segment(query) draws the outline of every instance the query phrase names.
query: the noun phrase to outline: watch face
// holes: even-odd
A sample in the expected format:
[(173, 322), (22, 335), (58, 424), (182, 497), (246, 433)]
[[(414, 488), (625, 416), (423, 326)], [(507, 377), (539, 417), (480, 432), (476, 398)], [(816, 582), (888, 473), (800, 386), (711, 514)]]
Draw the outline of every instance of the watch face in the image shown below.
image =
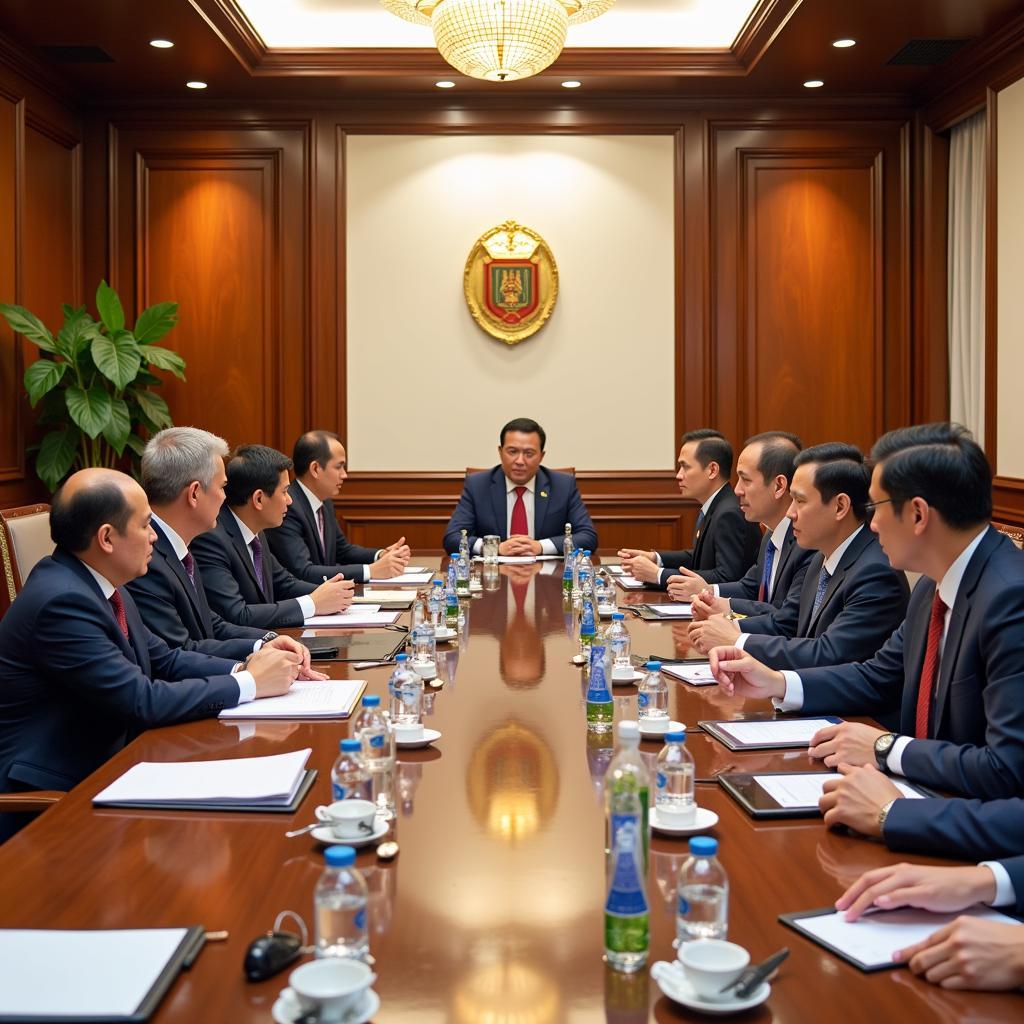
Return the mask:
[(880, 737), (876, 742), (876, 750), (880, 753), (884, 753), (888, 751), (894, 743), (895, 737), (892, 733), (887, 733)]

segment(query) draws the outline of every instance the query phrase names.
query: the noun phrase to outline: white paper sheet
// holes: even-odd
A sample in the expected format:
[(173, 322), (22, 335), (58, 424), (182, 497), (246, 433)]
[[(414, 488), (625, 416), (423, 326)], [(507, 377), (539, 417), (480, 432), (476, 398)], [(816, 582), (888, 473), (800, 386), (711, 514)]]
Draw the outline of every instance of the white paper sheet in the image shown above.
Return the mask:
[(346, 620), (362, 618), (366, 615), (374, 614), (380, 611), (379, 597), (372, 595), (379, 602), (375, 604), (365, 601), (361, 601), (358, 607), (350, 607), (341, 612), (323, 615), (315, 615), (304, 620), (304, 625), (328, 624), (319, 620), (329, 619), (333, 621), (329, 624), (345, 624)]
[(692, 618), (692, 604), (688, 603), (671, 603), (651, 605), (651, 611), (661, 617), (668, 618)]
[(801, 719), (783, 719), (752, 721), (721, 722), (717, 723), (719, 730), (741, 744), (786, 743), (809, 745), (810, 740), (817, 731), (835, 724), (823, 718)]
[(499, 564), (525, 564), (532, 563), (538, 560), (538, 556), (532, 555), (514, 556), (500, 555), (496, 558)]
[(618, 586), (628, 590), (635, 590), (644, 589), (646, 585), (643, 581), (637, 580), (630, 576), (617, 576), (614, 581)]
[(919, 943), (959, 916), (967, 916), (1007, 924), (1022, 923), (987, 907), (974, 907), (957, 914), (939, 914), (913, 908), (869, 913), (855, 922), (846, 922), (840, 912), (832, 914), (797, 919), (802, 928), (854, 959), (865, 967), (891, 964), (893, 953)]
[(325, 615), (315, 616), (305, 619), (304, 624), (309, 627), (358, 628), (363, 628), (393, 624), (398, 618), (401, 613), (396, 611), (368, 611), (372, 606), (361, 606), (357, 613), (351, 614), (347, 612), (337, 615)]
[(717, 681), (712, 674), (708, 664), (696, 664), (692, 665), (682, 664), (662, 665), (662, 671), (669, 675), (682, 680), (691, 685), (698, 686), (714, 685)]
[(430, 581), (434, 573), (430, 571), (422, 571), (420, 572), (406, 572), (398, 576), (387, 578), (373, 579), (366, 581), (365, 586), (402, 585), (417, 585), (424, 584)]
[(198, 801), (278, 804), (288, 804), (300, 785), (311, 750), (307, 748), (293, 752), (262, 757), (207, 761), (175, 762), (139, 762), (93, 798), (93, 804), (122, 803), (173, 803)]
[(360, 610), (366, 610), (366, 606), (372, 606), (373, 611), (379, 610), (380, 604), (386, 603), (393, 604), (402, 604), (409, 607), (415, 599), (415, 593), (405, 590), (397, 590), (391, 591), (375, 589), (353, 598), (353, 605), (360, 605), (364, 607)]
[(351, 713), (365, 685), (365, 680), (329, 680), (325, 681), (296, 681), (287, 694), (275, 697), (259, 699), (222, 710), (218, 717), (222, 719), (297, 718), (319, 718), (340, 717)]
[[(782, 808), (816, 807), (822, 795), (823, 787), (826, 782), (840, 777), (833, 773), (796, 773), (787, 775), (755, 775), (754, 779)], [(892, 780), (905, 797), (919, 799), (924, 796), (907, 784), (897, 780)]]
[(620, 564), (608, 564), (602, 563), (600, 567), (605, 569), (612, 575), (624, 575), (626, 572), (625, 568)]
[(128, 930), (0, 930), (0, 1015), (28, 1019), (67, 1016), (106, 1019), (133, 1015), (182, 942), (187, 930), (182, 928)]

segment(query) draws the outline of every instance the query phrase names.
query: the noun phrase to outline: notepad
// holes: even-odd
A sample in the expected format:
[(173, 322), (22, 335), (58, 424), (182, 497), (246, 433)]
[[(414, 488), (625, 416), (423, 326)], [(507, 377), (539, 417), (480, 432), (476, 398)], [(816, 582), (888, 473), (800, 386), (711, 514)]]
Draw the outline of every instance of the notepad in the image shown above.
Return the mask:
[(430, 581), (434, 574), (430, 571), (420, 571), (418, 572), (406, 572), (400, 575), (388, 578), (372, 579), (365, 582), (364, 586), (399, 585), (419, 585), (424, 584)]
[[(840, 777), (834, 773), (795, 773), (787, 774), (753, 775), (754, 781), (769, 794), (778, 806), (784, 808), (817, 807), (823, 792), (823, 788), (826, 782)], [(895, 779), (891, 780), (905, 797), (916, 799), (924, 798), (922, 794), (907, 783)]]
[(842, 913), (829, 909), (781, 915), (779, 920), (866, 972), (880, 970), (898, 966), (892, 959), (894, 953), (920, 942), (961, 915), (1004, 924), (1018, 925), (1022, 923), (990, 908), (975, 906), (959, 913), (940, 914), (912, 908), (880, 912), (871, 912), (854, 922), (847, 922)]
[(607, 570), (612, 575), (622, 575), (626, 574), (625, 568), (620, 564), (606, 564), (602, 563), (600, 567)]
[(692, 607), (691, 603), (680, 603), (654, 604), (649, 606), (652, 612), (662, 618), (692, 618)]
[(816, 718), (760, 718), (719, 721), (699, 721), (700, 727), (713, 735), (732, 750), (762, 749), (780, 749), (808, 747), (814, 734), (821, 729), (840, 723), (842, 719), (832, 716)]
[(623, 589), (632, 590), (644, 589), (646, 585), (643, 581), (638, 580), (630, 576), (621, 575), (623, 576), (616, 576), (614, 582)]
[(365, 628), (392, 624), (396, 622), (400, 613), (396, 611), (368, 611), (372, 606), (362, 606), (355, 614), (347, 612), (335, 615), (323, 615), (313, 616), (304, 620), (304, 624), (311, 627), (356, 628)]
[(226, 720), (253, 719), (341, 718), (350, 715), (365, 687), (365, 680), (328, 680), (324, 681), (295, 681), (288, 693), (280, 696), (259, 699), (222, 710), (218, 717)]
[(385, 604), (410, 606), (415, 599), (415, 594), (405, 590), (389, 591), (376, 589), (353, 598), (353, 605), (361, 605), (364, 612), (367, 606), (371, 606), (374, 611), (379, 610), (380, 606)]
[(713, 675), (708, 664), (672, 664), (670, 665), (662, 665), (662, 671), (668, 675), (679, 679), (693, 686), (703, 686), (714, 685), (717, 681)]
[(306, 777), (305, 766), (312, 750), (306, 748), (295, 752), (261, 757), (206, 761), (174, 762), (139, 762), (93, 798), (93, 804), (99, 806), (114, 805), (177, 806), (181, 804), (239, 804), (269, 807), (291, 803)]
[(174, 981), (186, 957), (195, 946), (194, 938), (201, 940), (201, 929), (157, 928), (122, 930), (0, 930), (0, 1021), (63, 1020), (145, 1021), (153, 1013), (170, 984)]

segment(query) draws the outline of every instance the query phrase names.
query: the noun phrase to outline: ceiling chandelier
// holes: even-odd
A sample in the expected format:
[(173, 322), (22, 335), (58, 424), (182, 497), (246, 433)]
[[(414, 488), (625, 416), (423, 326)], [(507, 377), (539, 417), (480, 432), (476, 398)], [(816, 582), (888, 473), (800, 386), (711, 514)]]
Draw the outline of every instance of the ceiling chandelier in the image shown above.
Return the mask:
[(568, 26), (591, 20), (610, 9), (616, 0), (379, 0), (384, 8), (407, 21), (431, 26), (440, 55), (455, 69), (470, 77), (492, 81), (511, 81), (536, 75), (554, 62), (564, 48)]

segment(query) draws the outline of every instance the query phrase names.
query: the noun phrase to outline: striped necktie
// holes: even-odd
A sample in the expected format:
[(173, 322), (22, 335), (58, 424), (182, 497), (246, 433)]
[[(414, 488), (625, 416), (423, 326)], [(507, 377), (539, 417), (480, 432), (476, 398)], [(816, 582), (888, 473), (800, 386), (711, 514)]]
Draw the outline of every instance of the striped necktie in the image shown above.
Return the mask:
[(817, 589), (811, 613), (811, 620), (815, 617), (823, 601), (825, 594), (831, 575), (823, 565), (820, 574)]
[(771, 578), (776, 551), (773, 541), (769, 539), (766, 547), (764, 567), (758, 595), (758, 601), (763, 602), (769, 599)]

